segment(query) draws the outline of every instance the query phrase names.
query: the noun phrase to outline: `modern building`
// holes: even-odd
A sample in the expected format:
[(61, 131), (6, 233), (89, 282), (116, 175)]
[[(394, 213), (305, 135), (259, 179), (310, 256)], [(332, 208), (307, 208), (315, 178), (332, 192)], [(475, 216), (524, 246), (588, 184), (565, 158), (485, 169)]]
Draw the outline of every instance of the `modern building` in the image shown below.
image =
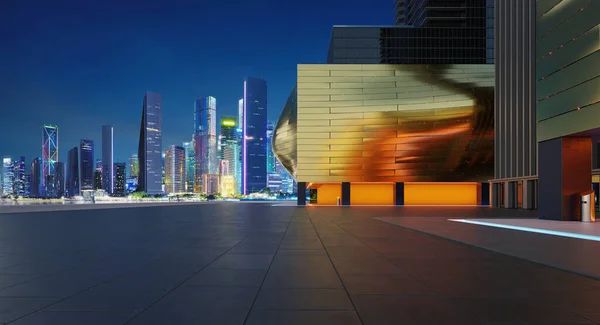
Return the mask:
[(139, 165), (138, 186), (138, 190), (151, 195), (162, 194), (162, 177), (161, 173), (162, 165), (162, 98), (161, 94), (147, 91), (145, 95), (143, 104), (138, 153)]
[(235, 179), (231, 172), (230, 161), (226, 160), (219, 160), (219, 183), (220, 181), (219, 189), (219, 193), (224, 197), (231, 197), (235, 196), (236, 192)]
[(137, 177), (139, 172), (139, 164), (138, 155), (136, 154), (129, 156), (128, 165), (128, 173), (129, 177)]
[(238, 142), (239, 142), (237, 128), (237, 118), (233, 116), (221, 116), (221, 123), (220, 133), (221, 145), (221, 157), (218, 159), (228, 161), (228, 175), (235, 177), (236, 169), (240, 169), (239, 152), (240, 152)]
[(555, 220), (581, 220), (580, 194), (593, 188), (598, 192), (598, 146), (600, 130), (600, 117), (598, 109), (600, 105), (600, 14), (600, 1), (538, 1), (528, 0), (516, 3), (499, 1), (496, 10), (498, 74), (496, 82), (498, 89), (498, 112), (495, 117), (496, 129), (496, 165), (492, 199), (493, 205), (509, 208), (539, 208), (539, 218)]
[(194, 141), (192, 136), (192, 141), (188, 142), (183, 142), (183, 147), (185, 151), (185, 181), (184, 192), (194, 192), (195, 168), (195, 156)]
[(203, 194), (212, 195), (210, 194), (214, 195), (219, 194), (220, 190), (220, 184), (219, 175), (217, 174), (205, 174), (203, 175), (202, 176), (202, 182), (204, 191)]
[(395, 0), (395, 17), (397, 25), (420, 27), (467, 27), (471, 28), (485, 26), (486, 20), (487, 8), (493, 8), (494, 0)]
[(96, 159), (96, 170), (97, 170), (101, 171), (102, 169), (102, 160), (100, 159)]
[(42, 150), (42, 166), (41, 170), (42, 184), (42, 196), (53, 197), (53, 183), (55, 164), (58, 160), (58, 127), (55, 125), (43, 125)]
[(25, 195), (26, 171), (25, 165), (26, 167), (25, 157), (20, 157), (19, 159), (13, 162), (13, 172), (14, 176), (13, 189), (13, 193), (22, 197), (26, 196)]
[(236, 189), (237, 193), (243, 193), (243, 183), (242, 179), (243, 171), (243, 149), (242, 151), (244, 141), (243, 134), (244, 124), (243, 114), (244, 112), (243, 99), (238, 100), (238, 114), (236, 134), (237, 138), (237, 150), (238, 152), (235, 167), (235, 174), (234, 174), (236, 185)]
[(267, 161), (266, 157), (267, 145), (266, 131), (267, 121), (267, 85), (265, 80), (254, 78), (247, 78), (244, 83), (243, 114), (243, 122), (242, 175), (242, 180), (243, 194), (248, 194), (261, 191), (267, 187)]
[(196, 183), (197, 191), (205, 192), (203, 181), (202, 175), (207, 174), (217, 174), (217, 164), (218, 160), (217, 153), (217, 128), (216, 99), (210, 96), (205, 98), (196, 100), (194, 106), (195, 128), (194, 133), (195, 155), (195, 165)]
[(37, 198), (42, 197), (43, 192), (41, 188), (42, 188), (42, 159), (39, 157), (37, 157), (32, 160), (31, 166), (30, 197)]
[(11, 158), (3, 158), (3, 187), (2, 185), (3, 190), (2, 195), (5, 196), (9, 195), (14, 194), (13, 187), (14, 189), (14, 168), (13, 163)]
[(65, 184), (66, 176), (65, 178), (66, 171), (66, 167), (64, 162), (55, 162), (55, 172), (52, 179), (53, 183), (52, 188), (52, 192), (53, 194), (49, 197), (60, 198), (65, 196)]
[(165, 152), (165, 193), (181, 193), (185, 191), (186, 177), (186, 156), (185, 147), (173, 145), (167, 148)]
[(24, 197), (28, 198), (31, 197), (31, 174), (25, 174), (25, 182)]
[(112, 126), (108, 125), (104, 125), (102, 128), (102, 189), (107, 193), (112, 194), (114, 191), (114, 170), (113, 166), (114, 158), (114, 131)]
[(80, 186), (81, 190), (94, 190), (94, 143), (92, 140), (88, 140), (82, 139), (80, 142)]
[(101, 169), (96, 169), (96, 170), (94, 173), (94, 190), (98, 190), (102, 189), (102, 173)]
[(267, 167), (267, 173), (274, 173), (275, 171), (275, 158), (272, 149), (272, 138), (274, 130), (274, 123), (271, 121), (267, 121), (266, 134), (267, 139), (266, 143), (267, 147), (266, 151)]
[(74, 147), (68, 152), (67, 167), (66, 194), (67, 197), (74, 197), (80, 195), (79, 169), (78, 148)]
[(282, 177), (280, 174), (273, 172), (267, 174), (268, 186), (268, 190), (269, 188), (270, 192), (275, 194), (280, 192), (281, 190), (282, 192)]
[(126, 192), (126, 163), (124, 162), (116, 162), (115, 164), (114, 162), (115, 180), (114, 195), (119, 196), (125, 196)]
[(300, 64), (298, 70), (297, 97), (289, 99), (281, 114), (273, 138), (274, 153), (282, 164), (298, 182), (299, 205), (305, 203), (305, 188), (317, 190), (317, 204), (336, 204), (338, 196), (344, 205), (380, 204), (385, 205), (471, 205), (486, 204), (489, 199), (489, 181), (493, 174), (493, 132), (494, 66), (485, 64), (451, 65), (326, 64), (322, 65)]

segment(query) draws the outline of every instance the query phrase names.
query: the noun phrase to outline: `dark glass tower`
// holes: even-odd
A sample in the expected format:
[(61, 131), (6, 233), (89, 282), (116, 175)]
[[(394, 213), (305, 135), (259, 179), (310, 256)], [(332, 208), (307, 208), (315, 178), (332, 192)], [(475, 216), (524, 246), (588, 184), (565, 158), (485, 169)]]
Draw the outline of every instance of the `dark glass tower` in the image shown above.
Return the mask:
[(79, 179), (79, 170), (78, 165), (79, 161), (78, 156), (78, 147), (74, 147), (68, 152), (67, 169), (67, 179), (66, 183), (67, 195), (69, 197), (74, 197), (79, 195), (80, 188)]
[[(207, 174), (217, 174), (217, 152), (216, 99), (210, 96), (195, 101), (194, 113), (195, 123), (194, 139), (195, 147), (195, 162), (196, 184), (199, 185), (202, 183), (202, 175)], [(207, 192), (202, 184), (196, 191)]]
[(162, 98), (161, 94), (147, 91), (144, 97), (138, 152), (139, 169), (138, 184), (138, 190), (151, 195), (162, 194)]
[(13, 163), (14, 182), (13, 183), (13, 193), (23, 197), (25, 194), (25, 184), (26, 180), (25, 167), (25, 157), (21, 157)]
[(123, 161), (123, 163), (118, 162), (120, 163), (114, 163), (115, 177), (115, 183), (114, 194), (118, 196), (123, 196), (125, 195), (126, 185), (125, 178), (126, 180), (126, 165)]
[(114, 170), (113, 166), (114, 154), (113, 148), (114, 134), (113, 127), (109, 125), (103, 125), (102, 128), (102, 188), (105, 192), (109, 193), (113, 193), (114, 189)]
[(266, 157), (267, 143), (266, 129), (267, 125), (267, 85), (265, 80), (254, 78), (247, 78), (244, 83), (243, 116), (243, 127), (242, 182), (243, 194), (248, 194), (260, 191), (267, 187), (267, 161)]
[(63, 197), (65, 194), (65, 163), (63, 162), (55, 162), (55, 173), (53, 179), (52, 177), (53, 185), (53, 196), (51, 197), (59, 198)]
[(81, 190), (94, 190), (94, 144), (92, 140), (86, 140), (82, 139), (80, 142), (80, 186)]
[(493, 2), (489, 0), (395, 0), (396, 3), (395, 10), (396, 25), (405, 25), (417, 27), (480, 27), (485, 26), (486, 7), (486, 3)]
[(30, 197), (37, 198), (41, 197), (42, 193), (41, 192), (42, 181), (41, 180), (42, 176), (41, 169), (42, 165), (40, 156), (33, 159), (31, 166), (31, 171), (30, 176), (31, 174), (30, 189)]

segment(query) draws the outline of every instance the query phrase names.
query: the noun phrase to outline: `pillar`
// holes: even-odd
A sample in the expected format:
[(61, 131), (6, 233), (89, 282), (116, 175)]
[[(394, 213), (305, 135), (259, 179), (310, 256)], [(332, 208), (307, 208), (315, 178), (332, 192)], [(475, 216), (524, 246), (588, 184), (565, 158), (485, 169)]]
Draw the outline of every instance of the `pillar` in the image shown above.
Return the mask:
[(503, 192), (504, 196), (504, 200), (503, 200), (505, 208), (514, 209), (518, 207), (518, 182), (514, 181), (503, 182), (504, 187), (504, 191)]
[(490, 183), (484, 182), (482, 184), (481, 182), (480, 200), (480, 204), (483, 206), (490, 206)]
[(404, 205), (404, 182), (399, 182), (395, 183), (395, 205), (400, 206)]
[(537, 209), (537, 180), (523, 180), (522, 196), (523, 194), (522, 201), (522, 209)]
[(297, 205), (300, 206), (305, 206), (306, 204), (306, 182), (298, 182), (297, 185), (298, 190), (297, 197), (298, 195), (297, 201)]
[(342, 182), (342, 199), (341, 197), (342, 205), (345, 206), (349, 206), (350, 204), (350, 197), (351, 193), (350, 188), (350, 183), (348, 182)]
[(500, 206), (500, 198), (501, 192), (500, 188), (502, 185), (502, 183), (493, 183), (491, 184), (492, 190), (492, 201), (491, 203), (493, 208), (499, 208)]
[(540, 142), (538, 146), (538, 192), (538, 215), (540, 219), (571, 221), (577, 221), (581, 219), (579, 194), (592, 188), (591, 180), (592, 168), (592, 143), (591, 138), (579, 137), (563, 137)]

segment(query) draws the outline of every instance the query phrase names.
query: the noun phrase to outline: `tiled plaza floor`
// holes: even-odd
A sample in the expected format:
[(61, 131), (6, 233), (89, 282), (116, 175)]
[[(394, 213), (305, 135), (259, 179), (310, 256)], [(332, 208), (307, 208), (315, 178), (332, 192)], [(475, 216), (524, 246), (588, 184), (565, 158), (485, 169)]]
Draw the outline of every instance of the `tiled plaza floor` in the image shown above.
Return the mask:
[(0, 324), (315, 324), (600, 324), (600, 281), (375, 220), (374, 217), (453, 218), (500, 216), (501, 210), (466, 208), (415, 209), (387, 207), (341, 208), (272, 206), (268, 204), (217, 203), (205, 204), (0, 214)]

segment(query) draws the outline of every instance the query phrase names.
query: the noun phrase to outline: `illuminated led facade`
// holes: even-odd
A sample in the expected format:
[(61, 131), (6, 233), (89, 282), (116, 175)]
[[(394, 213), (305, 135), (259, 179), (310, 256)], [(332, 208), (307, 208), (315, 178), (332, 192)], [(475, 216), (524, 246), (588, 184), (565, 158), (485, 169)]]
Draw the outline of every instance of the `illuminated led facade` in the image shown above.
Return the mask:
[(133, 155), (129, 157), (128, 165), (129, 173), (128, 173), (130, 177), (136, 177), (137, 179), (139, 172), (139, 164), (138, 155)]
[(192, 137), (192, 141), (188, 142), (183, 142), (183, 147), (185, 151), (185, 167), (186, 171), (185, 176), (185, 186), (184, 190), (187, 192), (194, 192), (195, 166), (195, 156), (194, 141)]
[(42, 181), (42, 188), (44, 192), (41, 196), (47, 196), (52, 197), (54, 193), (46, 193), (46, 191), (52, 192), (53, 185), (54, 167), (55, 164), (58, 160), (58, 127), (55, 125), (43, 125), (43, 132), (42, 155), (42, 167), (41, 171)]
[(236, 170), (240, 169), (238, 137), (237, 117), (231, 116), (221, 116), (221, 128), (220, 132), (221, 144), (221, 155), (220, 159), (228, 162), (227, 164), (228, 168), (227, 175), (235, 176)]
[(88, 140), (82, 139), (80, 141), (80, 145), (79, 149), (80, 153), (80, 186), (81, 190), (94, 190), (94, 143), (92, 140)]
[(203, 190), (204, 188), (203, 194), (208, 194), (206, 195), (214, 194), (218, 194), (220, 191), (220, 184), (219, 175), (217, 174), (206, 174), (202, 175), (202, 184), (204, 184)]
[(266, 130), (267, 144), (267, 150), (266, 148), (267, 153), (266, 157), (267, 161), (267, 173), (274, 173), (275, 171), (275, 158), (273, 153), (272, 144), (272, 138), (274, 130), (274, 124), (272, 121), (268, 121), (267, 124)]
[(66, 192), (66, 197), (74, 197), (80, 195), (79, 167), (78, 147), (73, 147), (68, 153), (67, 165)]
[(195, 101), (194, 111), (195, 123), (194, 141), (195, 143), (195, 158), (196, 190), (201, 192), (205, 191), (202, 181), (202, 175), (207, 174), (217, 174), (217, 131), (216, 98), (209, 96)]
[(162, 98), (161, 94), (147, 91), (144, 97), (142, 112), (142, 117), (138, 150), (139, 169), (138, 182), (138, 190), (151, 195), (162, 194)]
[(167, 148), (165, 152), (165, 193), (179, 193), (184, 192), (186, 176), (185, 161), (185, 148), (173, 145)]
[(267, 85), (265, 80), (254, 78), (247, 78), (244, 83), (243, 116), (243, 125), (242, 172), (242, 180), (243, 194), (248, 194), (261, 191), (267, 187), (266, 157), (267, 143), (266, 135), (267, 115)]
[(349, 196), (351, 184), (386, 183), (385, 194), (389, 199), (376, 204), (398, 204), (399, 184), (410, 182), (469, 182), (467, 192), (474, 195), (470, 199), (456, 202), (477, 204), (477, 182), (485, 182), (493, 177), (493, 127), (494, 65), (433, 65), (337, 64), (333, 65), (299, 65), (297, 87), (287, 103), (277, 124), (273, 140), (275, 154), (284, 167), (301, 183), (325, 184), (336, 183), (330, 192), (345, 198), (354, 197), (357, 201), (361, 192), (371, 196), (368, 189), (359, 186)]
[(115, 182), (114, 193), (117, 196), (125, 196), (126, 192), (126, 164), (123, 162), (114, 163), (115, 178)]
[(22, 197), (26, 196), (25, 195), (26, 179), (25, 157), (20, 157), (19, 159), (13, 162), (14, 183), (13, 184), (13, 193)]
[(8, 195), (13, 194), (14, 172), (13, 163), (11, 158), (3, 158), (3, 183), (2, 190), (3, 188), (2, 195), (4, 196)]

